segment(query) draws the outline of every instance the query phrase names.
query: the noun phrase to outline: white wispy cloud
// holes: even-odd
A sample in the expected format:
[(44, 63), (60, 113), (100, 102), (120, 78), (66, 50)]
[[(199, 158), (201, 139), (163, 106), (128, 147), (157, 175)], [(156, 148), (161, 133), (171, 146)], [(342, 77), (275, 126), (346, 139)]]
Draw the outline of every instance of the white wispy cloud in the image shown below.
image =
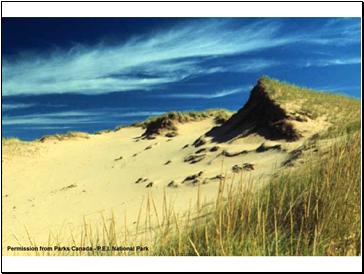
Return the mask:
[(110, 115), (113, 117), (121, 117), (125, 118), (130, 117), (145, 117), (156, 116), (164, 114), (166, 112), (160, 111), (136, 111), (134, 112), (130, 112), (114, 114)]
[[(139, 111), (119, 112), (109, 109), (109, 111), (106, 110), (102, 111), (98, 110), (94, 111), (90, 110), (86, 111), (68, 111), (48, 113), (36, 114), (19, 115), (15, 116), (4, 115), (2, 118), (2, 125), (38, 125), (38, 129), (39, 128), (43, 125), (51, 130), (50, 125), (60, 125), (68, 124), (66, 125), (77, 124), (86, 124), (101, 123), (106, 120), (111, 121), (118, 121), (119, 118), (122, 123), (123, 118), (142, 117), (148, 117), (160, 115), (165, 113), (165, 111)], [(56, 128), (61, 128), (58, 126), (56, 126)]]
[(28, 124), (26, 125), (33, 124), (47, 125), (64, 124), (83, 124), (96, 123), (96, 121), (88, 118), (67, 119), (57, 118), (45, 117), (41, 116), (37, 117), (28, 117), (25, 116), (21, 117), (3, 117), (2, 121), (2, 125), (15, 125)]
[(282, 64), (282, 63), (277, 61), (267, 60), (258, 59), (256, 60), (247, 60), (247, 62), (240, 63), (229, 66), (226, 69), (226, 71), (243, 72), (258, 72), (268, 68), (274, 67)]
[(163, 97), (172, 98), (176, 98), (195, 99), (212, 99), (219, 98), (243, 92), (250, 92), (253, 86), (249, 86), (249, 87), (230, 89), (226, 89), (218, 92), (212, 93), (199, 93), (201, 94), (193, 93), (189, 93), (169, 94), (163, 95)]
[(350, 65), (361, 64), (361, 58), (359, 57), (357, 58), (339, 58), (331, 59), (315, 60), (309, 61), (304, 65), (307, 67), (313, 66), (324, 67), (329, 66), (346, 65)]
[(101, 122), (97, 118), (100, 114), (100, 112), (82, 111), (64, 111), (62, 112), (45, 113), (35, 114), (17, 115), (15, 116), (3, 115), (2, 120), (2, 125), (14, 125), (29, 124), (38, 125), (75, 124), (81, 124)]
[(207, 73), (215, 73), (219, 70), (209, 70), (200, 66), (206, 57), (213, 58), (220, 56), (251, 52), (281, 45), (288, 42), (286, 38), (276, 37), (280, 26), (276, 23), (261, 22), (239, 27), (230, 26), (230, 20), (206, 20), (204, 21), (194, 21), (184, 25), (179, 25), (169, 30), (134, 38), (119, 46), (112, 47), (101, 44), (92, 48), (78, 46), (67, 52), (56, 52), (48, 56), (34, 56), (14, 62), (3, 60), (3, 96), (25, 94), (41, 94), (74, 92), (88, 94), (94, 94), (117, 91), (136, 90), (145, 90), (170, 83), (178, 82), (192, 75)]
[(283, 64), (280, 62), (271, 60), (259, 59), (253, 59), (249, 58), (251, 59), (245, 59), (245, 60), (238, 63), (233, 63), (224, 64), (220, 66), (213, 66), (207, 69), (200, 68), (202, 69), (198, 72), (201, 73), (206, 73), (208, 74), (226, 72), (233, 72), (248, 73), (257, 72), (270, 68)]
[(333, 44), (338, 46), (356, 43), (361, 43), (361, 22), (360, 18), (341, 17), (343, 18), (334, 18), (327, 21), (323, 27), (318, 29), (310, 34), (302, 35), (308, 38), (308, 42), (320, 44), (324, 45)]
[[(57, 112), (53, 113), (41, 114), (43, 118), (44, 117), (62, 117), (87, 116), (94, 116), (102, 114), (102, 112), (98, 111), (65, 111), (61, 112)], [(31, 115), (35, 115), (37, 114), (33, 114)]]
[(51, 130), (56, 129), (54, 130), (66, 129), (70, 129), (73, 127), (67, 126), (23, 126), (25, 127), (21, 127), (21, 129), (39, 130)]
[(349, 91), (350, 90), (359, 90), (362, 88), (359, 86), (323, 86), (319, 87), (315, 86), (317, 87), (312, 87), (313, 90), (316, 90), (326, 92), (335, 92), (335, 93), (339, 92), (345, 94), (345, 92)]
[(358, 39), (360, 21), (334, 19), (327, 22), (322, 28), (309, 33), (302, 34), (299, 30), (294, 34), (285, 35), (280, 29), (285, 20), (275, 20), (263, 19), (258, 22), (241, 25), (236, 24), (233, 19), (208, 19), (204, 20), (193, 20), (183, 24), (176, 25), (167, 30), (166, 29), (133, 38), (117, 46), (107, 46), (102, 43), (93, 47), (78, 45), (66, 52), (58, 51), (52, 52), (45, 55), (34, 55), (20, 58), (14, 61), (3, 58), (2, 73), (2, 96), (26, 94), (74, 93), (91, 94), (98, 94), (119, 91), (148, 90), (180, 81), (190, 77), (195, 77), (199, 75), (231, 71), (244, 72), (260, 71), (277, 64), (268, 60), (245, 61), (241, 64), (207, 67), (203, 65), (206, 58), (216, 58), (240, 54), (246, 54), (275, 47), (296, 43), (327, 44), (344, 44), (360, 42), (360, 34)]
[(35, 106), (36, 104), (17, 103), (3, 103), (2, 106), (2, 110), (5, 111), (9, 110), (20, 109), (29, 108)]

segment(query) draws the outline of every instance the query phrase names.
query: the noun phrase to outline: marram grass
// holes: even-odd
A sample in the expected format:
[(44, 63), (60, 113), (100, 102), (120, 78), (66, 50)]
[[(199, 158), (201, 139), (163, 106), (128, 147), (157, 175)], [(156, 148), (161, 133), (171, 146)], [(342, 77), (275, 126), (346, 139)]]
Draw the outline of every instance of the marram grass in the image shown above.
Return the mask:
[[(223, 195), (219, 195), (220, 199), (215, 210), (206, 222), (201, 223), (197, 222), (178, 235), (158, 247), (159, 252), (166, 254), (173, 254), (176, 250), (180, 253), (215, 256), (316, 256), (361, 256), (361, 135), (357, 133), (345, 137), (329, 149), (324, 156), (314, 156), (308, 164), (300, 171), (296, 170), (271, 180), (267, 185), (260, 190), (254, 191), (254, 182), (249, 182), (244, 191), (237, 189), (228, 194), (226, 200), (222, 199)], [(227, 189), (221, 186), (220, 190)], [(242, 186), (246, 183), (241, 182)]]

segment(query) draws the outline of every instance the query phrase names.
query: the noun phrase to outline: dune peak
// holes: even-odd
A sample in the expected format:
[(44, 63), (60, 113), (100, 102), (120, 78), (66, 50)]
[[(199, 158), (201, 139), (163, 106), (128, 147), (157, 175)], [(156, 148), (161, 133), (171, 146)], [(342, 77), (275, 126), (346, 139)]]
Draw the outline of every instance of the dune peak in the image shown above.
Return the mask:
[[(303, 137), (301, 129), (306, 127), (306, 125), (300, 126), (296, 123), (301, 123), (305, 124), (316, 119), (315, 115), (303, 106), (304, 98), (305, 94), (303, 94), (305, 89), (299, 89), (295, 86), (280, 82), (264, 76), (259, 79), (257, 84), (252, 90), (249, 98), (246, 104), (228, 120), (220, 126), (214, 128), (205, 134), (208, 136), (213, 137), (214, 141), (224, 142), (238, 138), (242, 138), (252, 134), (256, 134), (270, 140), (284, 140), (289, 142), (296, 141)], [(301, 100), (294, 100), (297, 96)]]

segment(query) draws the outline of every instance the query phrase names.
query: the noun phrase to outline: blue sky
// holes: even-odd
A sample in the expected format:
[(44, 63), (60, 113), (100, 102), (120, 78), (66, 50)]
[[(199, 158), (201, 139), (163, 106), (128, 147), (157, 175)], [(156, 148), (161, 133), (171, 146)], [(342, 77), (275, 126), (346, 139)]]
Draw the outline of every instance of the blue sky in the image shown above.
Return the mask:
[(173, 110), (184, 111), (213, 108), (240, 109), (247, 100), (251, 89), (262, 74), (287, 82), (328, 92), (338, 92), (361, 98), (361, 18), (2, 18), (2, 135), (8, 137), (18, 137), (23, 140), (32, 140), (46, 134), (63, 133), (70, 131), (92, 132), (124, 125)]

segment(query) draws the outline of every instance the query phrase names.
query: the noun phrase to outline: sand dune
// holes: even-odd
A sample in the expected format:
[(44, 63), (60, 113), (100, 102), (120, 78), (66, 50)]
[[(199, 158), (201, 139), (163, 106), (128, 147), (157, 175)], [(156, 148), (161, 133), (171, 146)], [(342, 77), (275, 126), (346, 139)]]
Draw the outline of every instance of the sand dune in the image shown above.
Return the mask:
[[(259, 88), (244, 108), (220, 126), (214, 117), (208, 117), (194, 121), (179, 121), (155, 123), (145, 129), (138, 127), (126, 127), (114, 132), (95, 135), (70, 135), (66, 138), (58, 136), (43, 138), (39, 141), (31, 143), (31, 155), (22, 153), (27, 146), (20, 144), (16, 151), (5, 149), (3, 154), (3, 253), (7, 246), (26, 245), (32, 244), (45, 245), (56, 242), (57, 237), (69, 238), (72, 232), (78, 238), (85, 219), (94, 223), (102, 225), (101, 213), (108, 218), (112, 211), (118, 224), (126, 225), (130, 230), (135, 226), (139, 212), (150, 191), (158, 208), (162, 207), (165, 192), (168, 200), (172, 202), (177, 213), (183, 214), (197, 199), (198, 186), (200, 186), (201, 197), (205, 202), (213, 201), (216, 197), (221, 176), (227, 176), (228, 180), (243, 173), (245, 178), (255, 179), (257, 184), (262, 183), (273, 174), (289, 167), (287, 161), (293, 162), (295, 150), (301, 146), (305, 140), (318, 132), (325, 130), (330, 124), (324, 120), (316, 119), (293, 119), (284, 109), (261, 97)], [(271, 130), (275, 124), (276, 132)]]

